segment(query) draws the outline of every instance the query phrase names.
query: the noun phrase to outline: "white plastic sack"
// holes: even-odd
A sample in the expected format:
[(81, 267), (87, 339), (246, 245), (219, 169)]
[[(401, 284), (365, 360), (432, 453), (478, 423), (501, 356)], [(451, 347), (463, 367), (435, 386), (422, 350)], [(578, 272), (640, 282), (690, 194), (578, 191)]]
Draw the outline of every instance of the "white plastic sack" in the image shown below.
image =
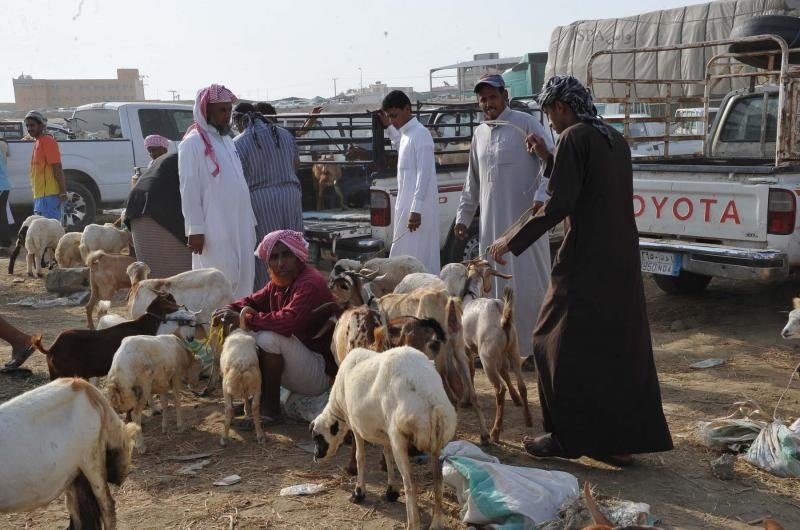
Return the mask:
[(579, 495), (578, 479), (569, 473), (500, 464), (497, 458), (487, 455), (475, 445), (465, 441), (456, 441), (448, 444), (443, 451), (443, 481), (455, 489), (458, 500), (463, 506), (461, 515), (464, 522), (504, 530), (522, 530), (535, 529), (537, 524), (558, 517), (559, 508), (568, 499)]
[(781, 477), (800, 477), (800, 433), (792, 430), (776, 419), (762, 430), (745, 455), (746, 461), (768, 472)]
[(282, 400), (284, 407), (284, 411), (287, 417), (300, 421), (313, 421), (322, 411), (328, 402), (330, 390), (325, 391), (324, 393), (317, 396), (309, 396), (293, 393), (286, 390), (286, 394), (283, 393), (284, 389), (282, 387)]
[(697, 423), (697, 432), (701, 442), (712, 449), (724, 450), (729, 449), (737, 452), (752, 443), (772, 418), (762, 412), (762, 407), (752, 399), (734, 403), (728, 415), (708, 421), (701, 421)]

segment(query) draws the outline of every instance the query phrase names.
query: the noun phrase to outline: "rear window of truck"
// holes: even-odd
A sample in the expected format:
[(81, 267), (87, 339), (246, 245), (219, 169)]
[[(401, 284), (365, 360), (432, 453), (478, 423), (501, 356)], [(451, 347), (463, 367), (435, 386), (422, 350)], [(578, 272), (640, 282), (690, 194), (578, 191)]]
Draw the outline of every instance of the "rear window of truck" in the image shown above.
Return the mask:
[(778, 103), (777, 94), (770, 95), (767, 99), (766, 110), (764, 106), (765, 101), (763, 95), (758, 94), (737, 100), (728, 114), (720, 136), (720, 141), (727, 142), (760, 142), (762, 125), (766, 119), (766, 142), (775, 142), (777, 133), (777, 111)]

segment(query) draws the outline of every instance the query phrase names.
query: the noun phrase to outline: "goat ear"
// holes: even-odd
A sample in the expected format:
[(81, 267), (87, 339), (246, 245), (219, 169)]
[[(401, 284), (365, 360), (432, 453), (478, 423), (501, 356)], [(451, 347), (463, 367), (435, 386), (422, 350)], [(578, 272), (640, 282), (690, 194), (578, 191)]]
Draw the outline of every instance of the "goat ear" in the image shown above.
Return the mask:
[(490, 269), (489, 274), (494, 276), (508, 280), (512, 279), (513, 277), (512, 275), (501, 273), (493, 269)]
[(335, 325), (333, 321), (330, 319), (327, 319), (318, 333), (311, 338), (315, 339), (319, 339), (329, 331), (333, 329)]
[(447, 330), (449, 334), (457, 334), (460, 330), (461, 326), (456, 305), (456, 299), (451, 297), (447, 302), (446, 311)]
[(607, 525), (610, 529), (613, 525), (600, 510), (591, 492), (591, 487), (587, 480), (583, 488), (584, 501), (591, 515), (593, 523), (597, 525)]
[(795, 297), (793, 300), (793, 308), (796, 309), (800, 309), (800, 297)]

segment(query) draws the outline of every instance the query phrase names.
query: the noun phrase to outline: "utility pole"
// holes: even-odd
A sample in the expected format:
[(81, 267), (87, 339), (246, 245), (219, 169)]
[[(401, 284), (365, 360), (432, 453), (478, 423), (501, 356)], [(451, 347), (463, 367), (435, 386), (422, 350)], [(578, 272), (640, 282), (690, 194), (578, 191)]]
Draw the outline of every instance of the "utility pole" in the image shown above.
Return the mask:
[(363, 92), (363, 71), (361, 67), (358, 67), (358, 68), (360, 75), (360, 92), (364, 93)]
[(172, 101), (176, 101), (179, 97), (179, 95), (177, 91), (175, 90), (168, 90), (167, 92), (171, 93), (172, 95)]
[(332, 78), (334, 86), (334, 96), (335, 98), (338, 94), (336, 86), (336, 82), (338, 78)]

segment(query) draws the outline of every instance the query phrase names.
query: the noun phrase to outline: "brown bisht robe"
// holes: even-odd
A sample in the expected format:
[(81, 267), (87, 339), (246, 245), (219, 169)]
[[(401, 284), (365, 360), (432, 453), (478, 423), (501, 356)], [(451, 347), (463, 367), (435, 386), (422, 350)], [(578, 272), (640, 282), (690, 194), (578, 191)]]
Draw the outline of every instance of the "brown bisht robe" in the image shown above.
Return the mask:
[[(555, 156), (548, 161), (546, 172), (550, 176), (549, 191), (551, 198), (536, 215), (521, 219), (507, 231), (510, 250), (517, 256), (561, 220), (567, 218), (565, 238), (554, 261), (550, 283), (533, 337), (539, 392), (546, 432), (552, 432), (570, 456), (627, 454), (670, 450), (673, 446), (662, 408), (659, 385), (654, 363), (641, 274), (638, 235), (632, 208), (632, 172), (630, 151), (624, 137), (612, 129), (611, 142), (594, 126), (581, 122), (561, 132)], [(535, 318), (534, 314), (517, 318)]]

